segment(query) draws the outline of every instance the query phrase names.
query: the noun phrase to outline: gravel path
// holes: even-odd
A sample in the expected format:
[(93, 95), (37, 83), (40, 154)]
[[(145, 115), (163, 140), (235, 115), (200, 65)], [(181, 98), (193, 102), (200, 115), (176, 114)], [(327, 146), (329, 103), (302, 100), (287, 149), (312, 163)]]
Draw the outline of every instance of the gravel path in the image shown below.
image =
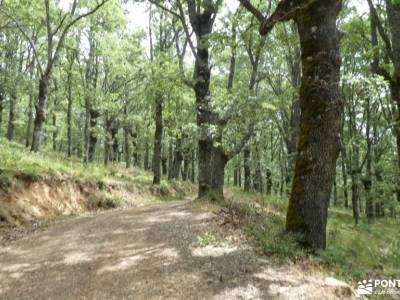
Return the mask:
[(0, 250), (0, 299), (183, 299), (343, 299), (349, 290), (331, 279), (327, 279), (322, 276), (304, 274), (301, 270), (297, 270), (282, 266), (275, 266), (251, 247), (240, 230), (228, 225), (222, 225), (219, 216), (211, 212), (209, 208), (198, 202), (180, 202), (146, 208), (111, 211), (88, 217), (77, 218), (54, 225), (45, 231), (36, 233), (10, 244)]

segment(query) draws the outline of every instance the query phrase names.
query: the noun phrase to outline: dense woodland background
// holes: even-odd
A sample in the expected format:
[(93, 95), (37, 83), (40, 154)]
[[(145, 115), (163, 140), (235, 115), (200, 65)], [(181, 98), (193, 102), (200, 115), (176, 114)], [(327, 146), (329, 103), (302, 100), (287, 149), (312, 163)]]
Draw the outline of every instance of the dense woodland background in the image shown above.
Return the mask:
[[(123, 161), (127, 168), (137, 165), (154, 173), (154, 184), (159, 184), (161, 176), (197, 182), (200, 177), (199, 195), (215, 199), (222, 197), (222, 184), (234, 185), (248, 191), (285, 196), (291, 191), (299, 134), (300, 112), (299, 93), (302, 77), (302, 55), (296, 23), (292, 21), (277, 24), (267, 35), (259, 35), (260, 20), (241, 5), (232, 11), (222, 0), (215, 3), (186, 1), (147, 1), (149, 24), (147, 31), (131, 29), (125, 3), (116, 0), (63, 2), (46, 0), (23, 1), (2, 0), (0, 11), (0, 135), (25, 145), (34, 152), (58, 151), (61, 155), (77, 157), (84, 163), (100, 162), (106, 164)], [(351, 210), (356, 224), (360, 218), (398, 218), (400, 207), (400, 38), (400, 3), (396, 0), (377, 1), (367, 0), (356, 8), (354, 3), (345, 0), (336, 21), (340, 31), (341, 77), (338, 87), (343, 99), (343, 112), (340, 122), (340, 155), (336, 163), (334, 183), (330, 192), (329, 204)], [(275, 1), (251, 1), (262, 15), (270, 16), (277, 6)], [(209, 85), (197, 86), (200, 76), (206, 76), (210, 76)], [(209, 188), (203, 185), (206, 174), (214, 179)], [(196, 24), (208, 17), (207, 26), (197, 28)], [(213, 152), (212, 160), (203, 155)], [(211, 142), (204, 138), (205, 131)]]

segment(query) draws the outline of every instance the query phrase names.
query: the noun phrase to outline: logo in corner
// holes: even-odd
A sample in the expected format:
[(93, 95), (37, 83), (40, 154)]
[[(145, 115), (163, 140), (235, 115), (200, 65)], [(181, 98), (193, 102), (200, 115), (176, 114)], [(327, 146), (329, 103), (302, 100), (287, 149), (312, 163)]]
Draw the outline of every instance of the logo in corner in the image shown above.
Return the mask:
[(358, 295), (371, 295), (373, 292), (373, 281), (371, 280), (364, 280), (358, 282), (358, 287), (357, 291), (356, 291)]

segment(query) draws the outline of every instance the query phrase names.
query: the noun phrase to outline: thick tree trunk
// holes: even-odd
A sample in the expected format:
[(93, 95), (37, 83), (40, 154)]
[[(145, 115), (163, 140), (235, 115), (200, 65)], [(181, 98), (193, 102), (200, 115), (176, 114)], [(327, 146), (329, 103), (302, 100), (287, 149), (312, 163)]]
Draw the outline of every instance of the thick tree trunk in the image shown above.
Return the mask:
[(36, 115), (35, 114), (33, 133), (31, 151), (35, 152), (39, 152), (42, 140), (44, 123), (46, 119), (46, 111), (48, 103), (48, 96), (49, 80), (50, 78), (48, 74), (46, 74), (40, 78), (39, 85), (39, 90), (38, 101), (35, 107)]
[(16, 95), (12, 93), (9, 98), (9, 117), (7, 131), (7, 138), (10, 142), (11, 141), (14, 139), (15, 131), (15, 117), (16, 119), (15, 112), (15, 107)]
[(223, 199), (224, 195), (223, 196), (224, 178), (224, 172), (226, 164), (229, 160), (221, 146), (214, 148), (212, 155), (212, 162), (211, 167), (212, 165), (211, 181), (211, 188), (208, 193), (211, 200), (218, 200)]
[(249, 147), (245, 147), (244, 152), (243, 150), (244, 169), (244, 191), (249, 192), (251, 188), (251, 180), (250, 161), (250, 151)]
[(336, 27), (336, 19), (341, 7), (341, 1), (335, 0), (316, 1), (298, 13), (296, 20), (301, 42), (303, 74), (300, 95), (301, 114), (300, 119), (300, 132), (293, 184), (287, 213), (286, 230), (303, 233), (305, 236), (304, 245), (315, 251), (326, 248), (326, 229), (328, 205), (334, 178), (336, 162), (340, 149), (340, 128), (341, 114), (343, 102), (339, 91), (340, 73), (339, 33)]
[(163, 104), (161, 99), (157, 99), (155, 105), (155, 122), (156, 126), (154, 136), (153, 163), (152, 161), (153, 177), (153, 184), (160, 184), (161, 178), (161, 169), (162, 151), (162, 147), (163, 125)]

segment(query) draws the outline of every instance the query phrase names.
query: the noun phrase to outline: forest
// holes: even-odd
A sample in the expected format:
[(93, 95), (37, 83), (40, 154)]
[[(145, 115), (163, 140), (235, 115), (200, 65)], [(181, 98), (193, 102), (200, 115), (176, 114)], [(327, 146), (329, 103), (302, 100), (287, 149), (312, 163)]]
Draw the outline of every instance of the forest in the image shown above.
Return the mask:
[[(148, 236), (170, 239), (162, 253), (179, 245), (181, 222), (197, 224), (201, 218), (196, 209), (212, 211), (218, 224), (201, 233), (188, 233), (204, 251), (216, 243), (220, 246), (227, 232), (217, 233), (228, 223), (230, 230), (244, 230), (246, 238), (256, 243), (265, 257), (271, 257), (281, 265), (290, 262), (301, 269), (303, 264), (344, 280), (349, 292), (339, 283), (331, 294), (310, 294), (328, 284), (311, 277), (312, 286), (302, 291), (293, 284), (281, 298), (261, 287), (267, 284), (253, 278), (259, 267), (256, 263), (246, 280), (258, 293), (251, 294), (242, 280), (237, 294), (226, 272), (237, 267), (236, 256), (226, 263), (229, 251), (214, 259), (221, 287), (199, 288), (177, 266), (173, 269), (175, 285), (192, 286), (194, 294), (167, 293), (166, 279), (141, 265), (138, 271), (157, 287), (140, 281), (132, 294), (113, 294), (109, 275), (81, 274), (95, 279), (84, 292), (75, 286), (55, 285), (70, 292), (63, 295), (45, 289), (35, 292), (38, 299), (149, 299), (153, 297), (179, 299), (301, 299), (297, 293), (305, 293), (305, 299), (339, 299), (360, 295), (352, 290), (364, 279), (400, 279), (399, 217), (400, 213), (400, 0), (33, 0), (0, 0), (0, 234), (31, 227), (33, 223), (94, 210), (122, 209), (119, 218), (111, 210), (109, 222), (97, 220), (94, 227), (72, 220), (77, 231), (63, 232), (65, 238), (74, 232), (81, 237), (79, 251), (106, 243), (106, 237), (88, 246), (83, 242), (93, 228), (116, 228), (123, 218), (148, 222), (154, 219), (166, 220), (164, 226), (155, 222)], [(18, 251), (47, 248), (36, 235), (45, 237), (47, 230), (57, 232), (58, 220), (55, 226), (47, 224), (25, 240), (6, 242), (0, 255), (0, 299), (27, 299), (34, 288), (29, 277), (49, 260), (58, 266), (52, 250), (34, 263), (38, 257), (18, 258)], [(132, 273), (133, 259), (151, 260), (152, 266), (159, 257), (155, 253), (134, 258), (117, 251), (118, 259), (110, 266), (104, 266), (95, 274), (103, 274), (118, 266), (119, 286), (126, 288), (124, 272)], [(77, 255), (80, 264), (93, 262), (97, 250)], [(177, 257), (189, 264), (195, 255), (187, 256), (187, 247), (179, 246)], [(160, 209), (137, 210), (135, 200), (142, 199)], [(122, 251), (127, 243), (110, 235), (109, 243)], [(13, 280), (19, 276), (28, 286), (24, 294)], [(34, 282), (44, 285), (52, 277), (50, 273)], [(400, 294), (400, 285), (398, 281), (389, 297)], [(275, 274), (282, 281), (293, 272)], [(59, 271), (53, 270), (70, 277), (74, 269)], [(374, 281), (376, 291), (390, 293)], [(184, 200), (177, 209), (172, 203)]]

